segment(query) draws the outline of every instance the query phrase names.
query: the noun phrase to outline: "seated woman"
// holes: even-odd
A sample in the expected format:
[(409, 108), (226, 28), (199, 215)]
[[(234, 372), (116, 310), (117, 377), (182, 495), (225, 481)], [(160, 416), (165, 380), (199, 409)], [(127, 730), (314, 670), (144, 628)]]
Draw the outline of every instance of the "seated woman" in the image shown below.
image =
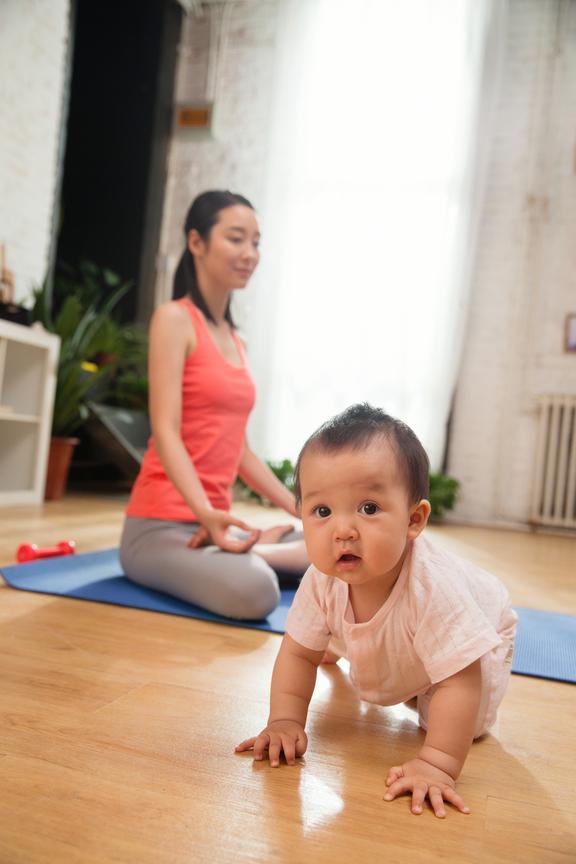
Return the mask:
[(174, 277), (174, 300), (158, 307), (151, 320), (149, 370), (151, 438), (129, 500), (119, 554), (126, 576), (134, 582), (168, 593), (220, 615), (244, 619), (262, 619), (277, 606), (280, 597), (276, 570), (302, 573), (308, 564), (302, 536), (289, 523), (261, 532), (231, 514), (232, 486), (239, 475), (249, 487), (292, 516), (297, 516), (294, 496), (248, 446), (244, 432), (255, 398), (255, 389), (230, 309), (232, 292), (245, 288), (259, 260), (259, 226), (252, 206), (246, 198), (229, 192), (208, 191), (195, 198), (185, 221), (186, 247)]

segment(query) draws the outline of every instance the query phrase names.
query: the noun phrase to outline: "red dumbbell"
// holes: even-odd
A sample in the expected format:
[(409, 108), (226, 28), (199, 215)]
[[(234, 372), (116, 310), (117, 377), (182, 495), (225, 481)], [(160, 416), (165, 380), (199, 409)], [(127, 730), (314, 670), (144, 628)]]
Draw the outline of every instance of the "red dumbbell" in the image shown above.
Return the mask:
[(48, 547), (39, 547), (35, 544), (21, 544), (18, 549), (16, 554), (16, 558), (19, 563), (27, 562), (43, 558), (71, 555), (75, 553), (75, 541), (61, 541), (54, 546)]

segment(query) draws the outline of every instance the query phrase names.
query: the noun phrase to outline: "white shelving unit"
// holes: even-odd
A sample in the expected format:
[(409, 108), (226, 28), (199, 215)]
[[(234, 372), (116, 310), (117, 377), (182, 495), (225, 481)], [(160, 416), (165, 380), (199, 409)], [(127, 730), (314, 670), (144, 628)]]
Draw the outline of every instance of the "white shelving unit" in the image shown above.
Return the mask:
[(12, 505), (39, 503), (43, 501), (59, 349), (60, 338), (43, 330), (19, 325), (0, 319), (0, 507)]

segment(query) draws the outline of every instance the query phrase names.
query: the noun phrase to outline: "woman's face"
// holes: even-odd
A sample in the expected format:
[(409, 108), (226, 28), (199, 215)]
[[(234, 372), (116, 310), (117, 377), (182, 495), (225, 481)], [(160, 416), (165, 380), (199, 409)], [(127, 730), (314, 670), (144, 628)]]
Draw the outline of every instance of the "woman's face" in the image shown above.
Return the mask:
[(189, 248), (194, 256), (198, 275), (210, 284), (228, 290), (244, 288), (258, 263), (260, 234), (257, 220), (253, 209), (243, 205), (234, 205), (219, 211), (218, 220), (212, 228), (207, 241), (203, 240), (196, 230), (189, 232), (188, 241)]

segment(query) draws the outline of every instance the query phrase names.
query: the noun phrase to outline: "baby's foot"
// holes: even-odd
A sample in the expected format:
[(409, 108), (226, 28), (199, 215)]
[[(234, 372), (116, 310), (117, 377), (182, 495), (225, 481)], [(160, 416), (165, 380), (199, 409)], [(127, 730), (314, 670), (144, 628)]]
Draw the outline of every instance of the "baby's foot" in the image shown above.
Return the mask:
[(284, 536), (294, 530), (294, 526), (291, 524), (284, 524), (275, 526), (262, 530), (258, 542), (260, 544), (274, 544), (279, 543)]
[(324, 664), (333, 664), (337, 663), (340, 658), (341, 657), (328, 649), (324, 654), (321, 662)]

